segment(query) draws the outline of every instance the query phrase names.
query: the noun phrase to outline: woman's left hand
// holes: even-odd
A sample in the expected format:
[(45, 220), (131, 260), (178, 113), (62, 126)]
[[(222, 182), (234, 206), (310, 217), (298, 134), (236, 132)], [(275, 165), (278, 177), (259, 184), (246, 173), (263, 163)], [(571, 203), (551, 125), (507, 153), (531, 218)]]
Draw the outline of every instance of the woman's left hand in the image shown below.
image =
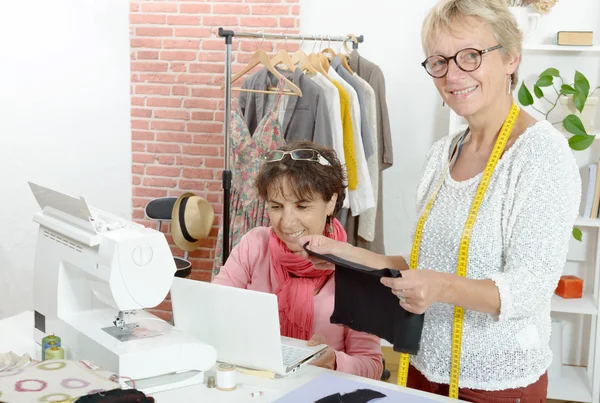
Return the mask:
[[(336, 358), (335, 351), (331, 347), (327, 347), (327, 349), (323, 352), (321, 356), (310, 362), (310, 364), (316, 366), (332, 370), (336, 370)], [(321, 344), (327, 344), (327, 341), (325, 337), (320, 335), (315, 334), (311, 338), (307, 343), (308, 346), (315, 346)]]
[(437, 302), (442, 302), (442, 296), (446, 286), (446, 274), (431, 270), (420, 269), (418, 270), (402, 270), (402, 278), (382, 278), (381, 283), (390, 288), (393, 293), (399, 298), (400, 305), (406, 310), (413, 313), (421, 314), (433, 304)]

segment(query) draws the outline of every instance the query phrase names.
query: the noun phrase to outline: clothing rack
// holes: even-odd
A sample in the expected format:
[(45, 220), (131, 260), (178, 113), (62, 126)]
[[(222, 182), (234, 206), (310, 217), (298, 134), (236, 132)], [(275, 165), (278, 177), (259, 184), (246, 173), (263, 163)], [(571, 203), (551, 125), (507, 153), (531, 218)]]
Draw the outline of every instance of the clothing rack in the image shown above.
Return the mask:
[(340, 36), (318, 35), (286, 34), (279, 34), (256, 32), (242, 32), (230, 30), (226, 30), (220, 26), (218, 33), (219, 37), (225, 38), (226, 51), (225, 68), (225, 92), (224, 139), (225, 156), (224, 169), (222, 176), (223, 200), (223, 243), (222, 247), (223, 251), (222, 263), (225, 264), (229, 255), (230, 197), (232, 174), (230, 168), (230, 130), (231, 108), (231, 46), (233, 37), (244, 38), (277, 39), (311, 41), (346, 42), (353, 41), (353, 49), (358, 49), (358, 43), (362, 43), (364, 39), (363, 35), (357, 36), (352, 35)]

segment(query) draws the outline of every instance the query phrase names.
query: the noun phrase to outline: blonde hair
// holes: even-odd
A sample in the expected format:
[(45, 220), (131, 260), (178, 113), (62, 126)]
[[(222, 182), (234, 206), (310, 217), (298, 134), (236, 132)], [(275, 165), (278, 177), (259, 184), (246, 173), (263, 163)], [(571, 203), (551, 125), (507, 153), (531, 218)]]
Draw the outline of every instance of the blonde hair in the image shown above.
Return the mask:
[[(502, 50), (505, 54), (515, 57), (521, 57), (522, 51), (522, 34), (513, 15), (508, 8), (507, 0), (439, 0), (426, 16), (422, 26), (422, 45), (426, 54), (435, 35), (442, 30), (451, 28), (452, 23), (458, 18), (473, 17), (488, 25), (498, 43), (503, 46)], [(512, 89), (516, 88), (518, 80), (518, 67), (512, 75)]]

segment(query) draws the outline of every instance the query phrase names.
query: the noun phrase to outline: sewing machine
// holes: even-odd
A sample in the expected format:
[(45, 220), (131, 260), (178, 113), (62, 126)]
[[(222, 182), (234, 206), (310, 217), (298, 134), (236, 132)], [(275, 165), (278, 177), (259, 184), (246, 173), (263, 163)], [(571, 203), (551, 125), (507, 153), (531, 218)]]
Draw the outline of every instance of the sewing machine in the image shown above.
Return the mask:
[(168, 243), (162, 233), (88, 206), (83, 197), (75, 198), (35, 184), (30, 183), (30, 188), (43, 211), (34, 214), (34, 221), (39, 224), (34, 267), (34, 340), (40, 344), (43, 337), (52, 334), (60, 336), (66, 359), (85, 359), (119, 376), (122, 387), (134, 387), (149, 393), (202, 383), (205, 372), (216, 363), (216, 349), (175, 328), (169, 323), (143, 310), (156, 306), (163, 301), (170, 289), (176, 268)]

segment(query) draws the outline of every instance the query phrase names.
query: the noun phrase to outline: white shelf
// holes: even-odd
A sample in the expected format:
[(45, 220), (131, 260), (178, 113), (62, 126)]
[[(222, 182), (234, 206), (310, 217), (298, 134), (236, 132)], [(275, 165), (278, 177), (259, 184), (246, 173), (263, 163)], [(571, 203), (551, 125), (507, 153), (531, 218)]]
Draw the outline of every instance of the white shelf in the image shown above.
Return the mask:
[(532, 51), (547, 51), (570, 52), (600, 52), (600, 46), (565, 46), (561, 45), (541, 44), (523, 44), (523, 50)]
[(575, 226), (582, 227), (593, 227), (600, 228), (600, 219), (595, 219), (587, 218), (577, 217), (575, 221)]
[(554, 312), (571, 313), (596, 315), (598, 312), (598, 308), (594, 300), (593, 295), (584, 293), (582, 297), (583, 298), (565, 299), (555, 294), (552, 296), (551, 307), (552, 311)]
[(578, 402), (592, 402), (592, 396), (589, 378), (585, 367), (579, 367), (562, 365), (561, 378), (550, 378), (548, 382), (548, 399), (571, 401)]

